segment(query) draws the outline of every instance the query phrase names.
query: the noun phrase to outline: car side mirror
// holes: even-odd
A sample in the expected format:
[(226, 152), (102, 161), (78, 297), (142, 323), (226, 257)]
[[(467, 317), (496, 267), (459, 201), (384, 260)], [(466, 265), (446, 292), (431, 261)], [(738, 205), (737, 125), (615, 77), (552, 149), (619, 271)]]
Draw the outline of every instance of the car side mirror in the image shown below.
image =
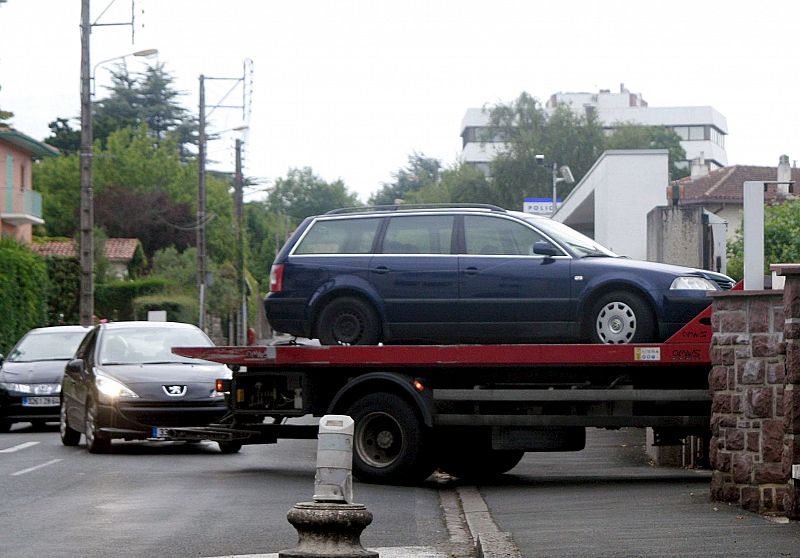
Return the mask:
[(548, 242), (544, 241), (539, 241), (534, 244), (533, 249), (533, 254), (543, 255), (549, 257), (555, 256), (559, 254), (559, 250), (554, 246)]
[(83, 359), (73, 359), (66, 365), (65, 372), (66, 373), (74, 375), (78, 375), (82, 377), (85, 375), (85, 367)]

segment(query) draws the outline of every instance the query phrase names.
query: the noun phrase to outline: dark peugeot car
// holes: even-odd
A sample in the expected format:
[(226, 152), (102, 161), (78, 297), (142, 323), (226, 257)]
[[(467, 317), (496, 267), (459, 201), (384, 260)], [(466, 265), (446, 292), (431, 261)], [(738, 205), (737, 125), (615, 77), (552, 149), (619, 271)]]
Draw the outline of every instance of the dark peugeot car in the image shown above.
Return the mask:
[(21, 338), (4, 359), (0, 354), (0, 432), (8, 432), (14, 422), (30, 422), (35, 425), (58, 420), (59, 397), (64, 366), (73, 356), (77, 347), (90, 328), (79, 326), (56, 326), (32, 329)]
[[(212, 346), (211, 340), (195, 325), (169, 322), (118, 322), (99, 324), (89, 333), (78, 348), (74, 359), (66, 366), (61, 391), (60, 429), (63, 445), (73, 446), (78, 444), (83, 432), (88, 452), (101, 453), (109, 450), (113, 437), (129, 440), (152, 439), (167, 439), (165, 429), (172, 427), (203, 426), (219, 420), (227, 412), (223, 395), (215, 390), (215, 379), (230, 377), (231, 371), (223, 365), (179, 356), (170, 351), (175, 346)], [(224, 454), (240, 450), (241, 444), (221, 441), (220, 448)]]
[(719, 273), (624, 258), (614, 253), (567, 226), (547, 218), (489, 207), (423, 209), (401, 208), (332, 213), (305, 219), (281, 250), (271, 270), (270, 291), (264, 302), (268, 319), (275, 330), (289, 334), (320, 339), (323, 344), (365, 344), (409, 342), (429, 343), (580, 342), (613, 343), (652, 342), (665, 339), (711, 303), (707, 292), (733, 287), (733, 279)]

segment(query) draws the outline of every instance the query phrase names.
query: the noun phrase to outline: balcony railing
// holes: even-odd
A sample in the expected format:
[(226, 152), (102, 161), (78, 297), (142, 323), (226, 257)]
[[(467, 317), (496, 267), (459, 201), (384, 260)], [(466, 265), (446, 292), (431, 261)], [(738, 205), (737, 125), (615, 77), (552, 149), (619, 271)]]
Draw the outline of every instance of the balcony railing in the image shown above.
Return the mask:
[(2, 199), (0, 202), (0, 219), (6, 222), (17, 225), (29, 223), (34, 224), (42, 224), (42, 197), (39, 192), (27, 190), (23, 192), (13, 188), (6, 188), (2, 190)]

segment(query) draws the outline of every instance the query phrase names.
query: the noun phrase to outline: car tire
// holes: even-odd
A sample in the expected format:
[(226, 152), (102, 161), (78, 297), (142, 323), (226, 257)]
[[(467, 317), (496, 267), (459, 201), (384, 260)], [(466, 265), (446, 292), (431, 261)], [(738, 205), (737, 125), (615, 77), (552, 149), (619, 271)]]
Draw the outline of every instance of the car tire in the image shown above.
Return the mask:
[(97, 405), (94, 399), (88, 399), (86, 407), (85, 429), (84, 432), (86, 443), (86, 447), (89, 453), (97, 454), (106, 453), (110, 450), (111, 440), (99, 432), (97, 421)]
[(640, 343), (656, 341), (656, 323), (650, 306), (641, 296), (623, 291), (614, 291), (601, 296), (594, 304), (590, 313), (589, 338), (592, 343), (615, 344)]
[(371, 306), (361, 299), (354, 297), (341, 297), (332, 300), (325, 306), (320, 314), (317, 327), (317, 335), (322, 345), (376, 345), (380, 340), (380, 324), (377, 314)]
[(8, 433), (10, 430), (12, 423), (12, 422), (5, 419), (0, 419), (0, 433)]
[(64, 400), (62, 399), (60, 407), (60, 421), (59, 429), (61, 441), (64, 446), (78, 446), (80, 439), (81, 433), (75, 430), (70, 427), (68, 422), (66, 404)]
[(242, 448), (243, 443), (239, 442), (217, 442), (219, 449), (222, 454), (234, 454), (239, 452)]
[(353, 445), (353, 475), (362, 482), (406, 484), (415, 483), (424, 480), (433, 472), (434, 468), (430, 445), (430, 433), (413, 407), (404, 399), (394, 394), (380, 392), (367, 395), (354, 402), (345, 412), (355, 421)]

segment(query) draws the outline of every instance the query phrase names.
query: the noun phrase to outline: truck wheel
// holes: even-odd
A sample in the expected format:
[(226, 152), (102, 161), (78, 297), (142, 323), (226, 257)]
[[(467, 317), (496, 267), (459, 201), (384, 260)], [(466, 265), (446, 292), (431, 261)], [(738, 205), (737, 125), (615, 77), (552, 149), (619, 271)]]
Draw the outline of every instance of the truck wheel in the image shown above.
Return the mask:
[(639, 343), (656, 341), (655, 328), (655, 320), (648, 304), (638, 295), (621, 291), (615, 291), (602, 296), (593, 306), (590, 315), (591, 323), (589, 329), (590, 340), (594, 343), (615, 344)]
[(473, 480), (486, 479), (506, 473), (515, 467), (521, 460), (525, 452), (521, 450), (506, 450), (484, 449), (477, 451), (473, 448), (465, 448), (464, 451), (451, 451), (445, 456), (441, 456), (439, 460), (439, 468), (452, 475), (460, 478)]
[(380, 323), (376, 313), (369, 304), (356, 297), (341, 297), (333, 300), (325, 306), (319, 317), (317, 329), (319, 341), (324, 345), (376, 345), (380, 339)]
[(426, 478), (432, 473), (434, 468), (429, 447), (430, 434), (410, 404), (400, 397), (387, 393), (372, 393), (358, 400), (351, 405), (347, 413), (355, 422), (354, 440), (353, 471), (355, 477), (364, 482), (408, 484), (418, 482)]

